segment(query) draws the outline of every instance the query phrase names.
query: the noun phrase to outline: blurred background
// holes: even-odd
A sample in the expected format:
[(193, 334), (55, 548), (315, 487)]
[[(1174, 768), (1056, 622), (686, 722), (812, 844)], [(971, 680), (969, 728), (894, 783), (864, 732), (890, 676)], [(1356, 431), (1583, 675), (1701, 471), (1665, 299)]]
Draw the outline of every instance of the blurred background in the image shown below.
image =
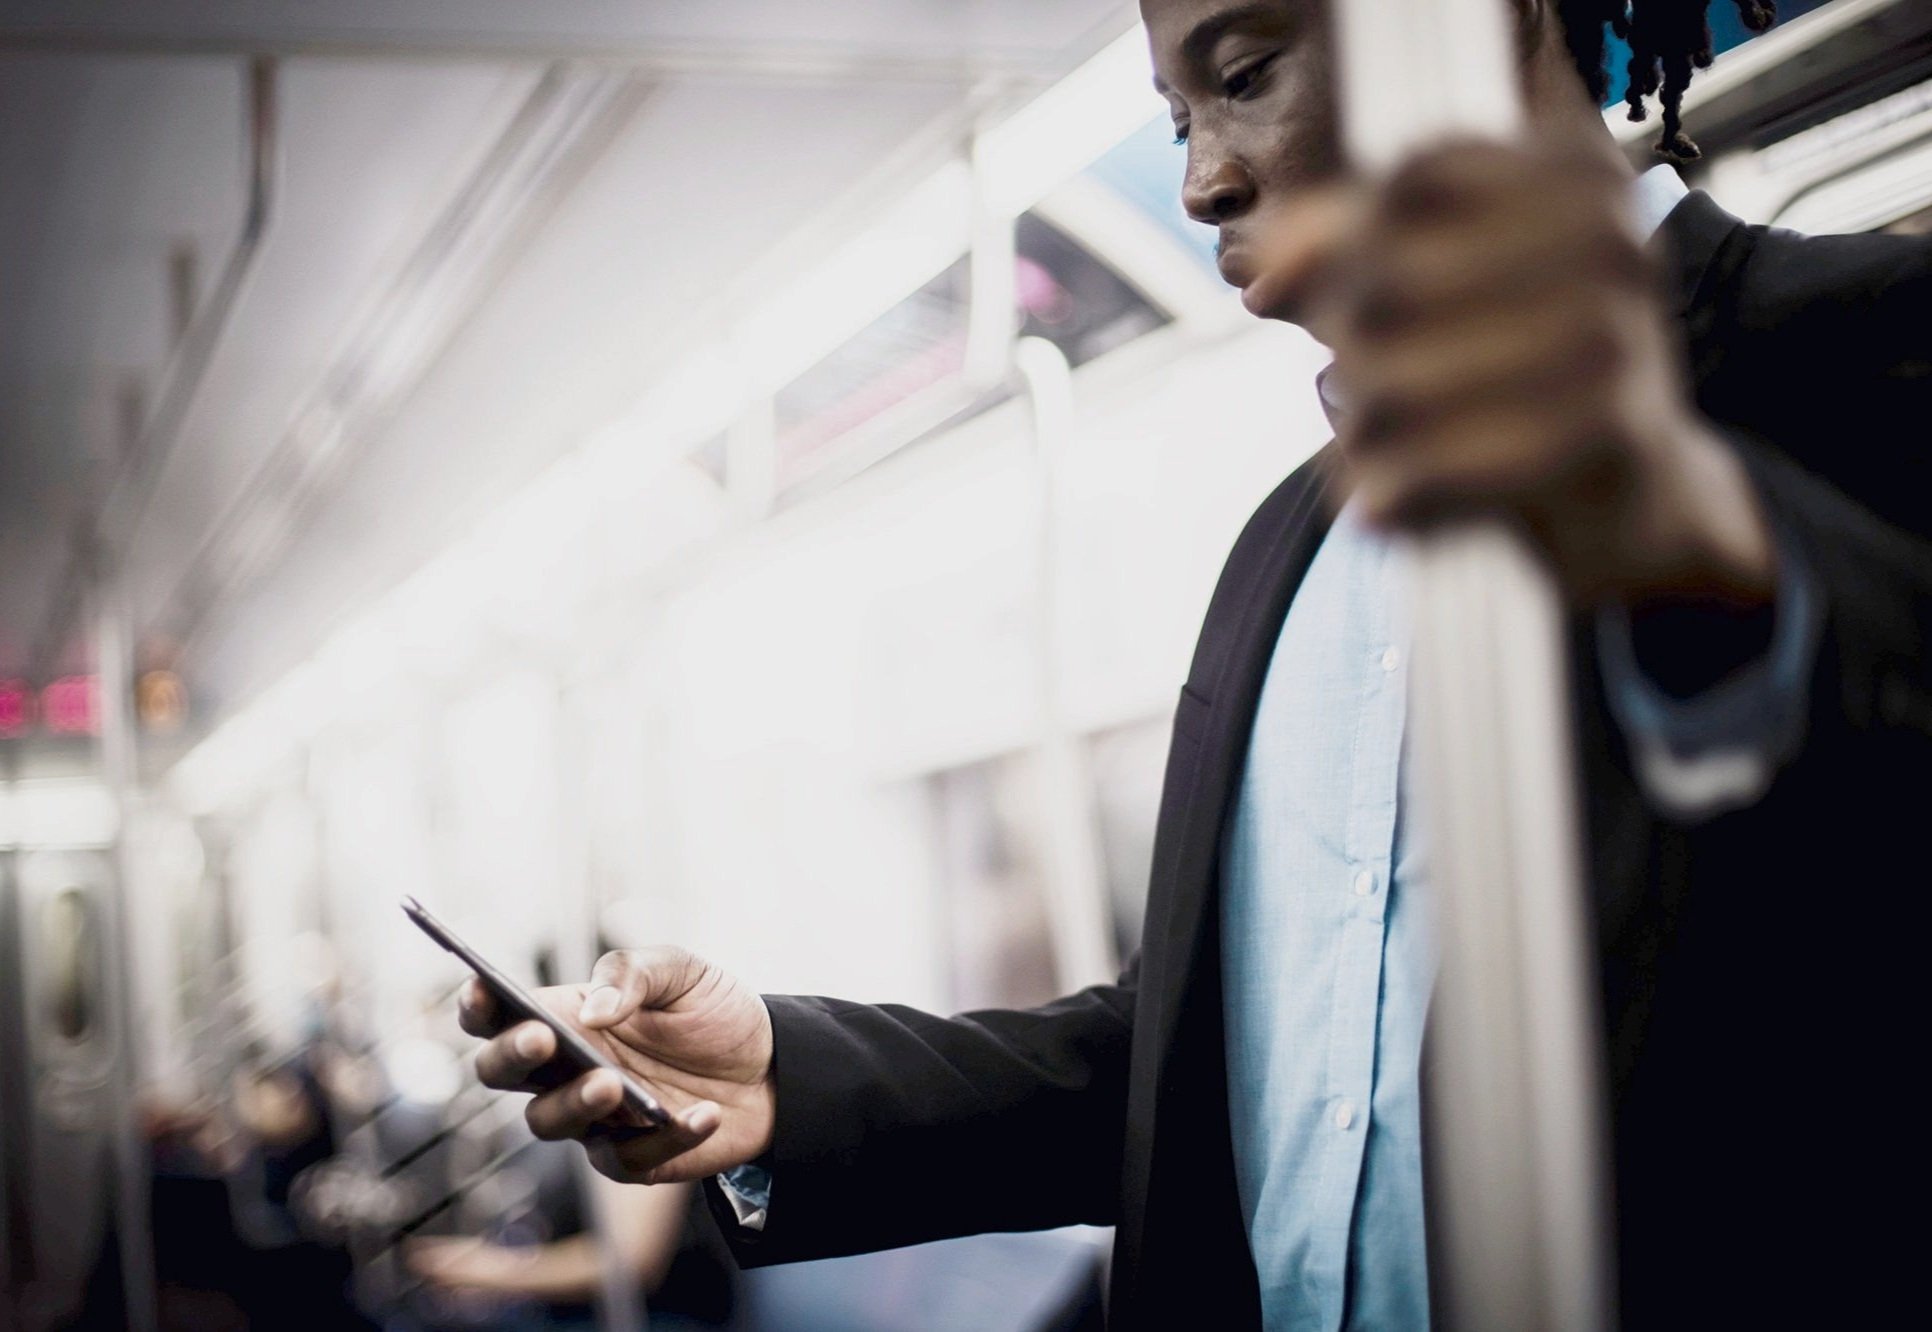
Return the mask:
[[(5, 0), (0, 23), (0, 921), (0, 1327), (495, 1328), (1053, 1329), (1096, 1326), (1105, 1232), (999, 1236), (739, 1276), (686, 1192), (603, 1187), (574, 1150), (531, 1141), (515, 1099), (474, 1087), (450, 997), (462, 973), (396, 910), (412, 892), (523, 980), (579, 979), (603, 948), (683, 942), (764, 988), (957, 1008), (1031, 1003), (1110, 975), (1135, 946), (1170, 709), (1218, 563), (1252, 505), (1328, 436), (1311, 383), (1325, 356), (1295, 331), (1248, 321), (1175, 201), (1182, 166), (1129, 4), (1030, 0), (549, 0)], [(1932, 228), (1932, 2), (1786, 3), (1783, 27), (1728, 52), (1691, 90), (1686, 125), (1707, 151), (1692, 179), (1742, 216), (1811, 231)], [(1641, 163), (1655, 127), (1612, 122)]]

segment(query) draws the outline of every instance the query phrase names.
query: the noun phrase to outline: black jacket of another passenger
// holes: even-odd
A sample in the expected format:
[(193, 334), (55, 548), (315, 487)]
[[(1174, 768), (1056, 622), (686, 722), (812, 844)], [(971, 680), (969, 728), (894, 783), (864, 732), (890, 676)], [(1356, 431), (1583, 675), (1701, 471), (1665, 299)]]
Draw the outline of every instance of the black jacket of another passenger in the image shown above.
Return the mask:
[[(1808, 562), (1826, 604), (1804, 742), (1754, 805), (1699, 822), (1678, 822), (1648, 803), (1604, 702), (1587, 624), (1574, 634), (1573, 679), (1611, 1079), (1623, 1323), (1628, 1327), (1872, 1323), (1920, 1305), (1927, 1125), (1922, 1086), (1932, 781), (1932, 546), (1932, 290), (1932, 242), (1895, 236), (1810, 237), (1745, 225), (1694, 193), (1665, 222), (1699, 406), (1742, 450), (1767, 506)], [(1238, 784), (1262, 682), (1287, 608), (1331, 520), (1321, 455), (1267, 497), (1235, 543), (1212, 599), (1172, 726), (1142, 950), (1120, 979), (1034, 1010), (949, 1017), (822, 998), (773, 997), (778, 1113), (769, 1219), (762, 1234), (739, 1231), (711, 1185), (714, 1204), (746, 1265), (839, 1255), (966, 1234), (1086, 1223), (1117, 1226), (1110, 1309), (1113, 1328), (1259, 1327), (1258, 1289), (1237, 1200), (1226, 1092), (1217, 914), (1220, 832)]]

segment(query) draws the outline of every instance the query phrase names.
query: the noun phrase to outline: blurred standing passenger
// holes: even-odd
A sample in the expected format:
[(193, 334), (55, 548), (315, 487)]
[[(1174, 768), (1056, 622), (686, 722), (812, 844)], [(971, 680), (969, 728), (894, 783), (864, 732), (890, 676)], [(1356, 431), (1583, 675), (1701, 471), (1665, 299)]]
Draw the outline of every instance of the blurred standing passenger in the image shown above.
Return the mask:
[[(1264, 501), (1228, 558), (1175, 717), (1142, 951), (1121, 979), (1038, 1009), (942, 1019), (899, 1007), (767, 996), (674, 948), (607, 955), (588, 983), (546, 993), (678, 1111), (672, 1129), (616, 1139), (618, 1087), (607, 1073), (541, 1091), (554, 1040), (536, 1023), (501, 1031), (480, 989), (463, 1000), (487, 1084), (538, 1092), (528, 1119), (542, 1136), (582, 1136), (605, 1173), (636, 1182), (702, 1179), (744, 1262), (783, 1262), (971, 1233), (1087, 1222), (1117, 1225), (1111, 1318), (1122, 1327), (1410, 1328), (1429, 1321), (1418, 1069), (1432, 972), (1425, 863), (1401, 780), (1407, 654), (1390, 535), (1480, 516), (1517, 527), (1545, 558), (1575, 613), (1572, 675), (1613, 1098), (1622, 1308), (1629, 1326), (1874, 1322), (1918, 1299), (1914, 1235), (1873, 1221), (1926, 1177), (1921, 1136), (1872, 1093), (1918, 1039), (1920, 898), (1918, 815), (1932, 729), (1932, 518), (1924, 423), (1932, 406), (1932, 243), (1908, 237), (1807, 238), (1740, 224), (1662, 165), (1637, 177), (1604, 130), (1605, 24), (1625, 9), (1588, 0), (1511, 0), (1534, 136), (1519, 146), (1464, 143), (1421, 154), (1373, 189), (1343, 172), (1325, 6), (1312, 0), (1142, 0), (1160, 88), (1188, 150), (1184, 205), (1218, 234), (1220, 269), (1253, 314), (1303, 323), (1336, 353), (1323, 392), (1338, 438)], [(1635, 0), (1638, 95), (1662, 89), (1665, 155), (1689, 157), (1677, 104), (1707, 41), (1703, 0)], [(1870, 1137), (1869, 1159), (1849, 1160), (1836, 1126)], [(1738, 0), (1748, 23), (1765, 26), (1771, 6)]]

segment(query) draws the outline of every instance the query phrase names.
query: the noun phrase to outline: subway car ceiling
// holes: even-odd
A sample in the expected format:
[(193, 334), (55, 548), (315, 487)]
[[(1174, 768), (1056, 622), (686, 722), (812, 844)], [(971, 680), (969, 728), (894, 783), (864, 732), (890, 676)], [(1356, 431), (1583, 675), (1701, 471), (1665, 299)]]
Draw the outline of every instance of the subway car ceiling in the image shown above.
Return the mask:
[[(707, 6), (512, 5), (192, 4), (10, 5), (0, 19), (0, 170), (13, 185), (0, 207), (9, 333), (0, 349), (0, 495), (6, 496), (0, 658), (7, 673), (54, 677), (86, 664), (75, 546), (104, 540), (151, 649), (190, 661), (197, 707), (226, 708), (293, 662), (348, 605), (412, 567), (546, 464), (614, 421), (753, 289), (777, 285), (954, 156), (974, 125), (1014, 110), (1125, 32), (1133, 14), (1117, 2), (796, 6), (743, 0)], [(225, 308), (252, 216), (262, 233)], [(259, 141), (267, 182), (252, 195), (251, 140)], [(252, 86), (260, 59), (273, 59), (266, 98)], [(199, 334), (215, 343), (201, 375), (195, 359)]]
[[(4, 178), (38, 183), (0, 202), (0, 237), (13, 255), (0, 297), (18, 331), (0, 346), (0, 568), (0, 675), (38, 686), (88, 669), (88, 560), (116, 568), (142, 657), (186, 681), (191, 737), (314, 654), (331, 629), (496, 514), (546, 468), (624, 453), (627, 487), (651, 471), (669, 534), (783, 509), (986, 404), (990, 393), (966, 255), (985, 198), (959, 154), (979, 126), (1000, 189), (1019, 194), (1021, 274), (1044, 279), (1049, 305), (1080, 280), (1113, 329), (1086, 329), (1089, 350), (1173, 323), (1215, 340), (1240, 327), (1170, 194), (1179, 165), (1150, 98), (1133, 103), (1132, 7), (1106, 3), (976, 6), (977, 21), (909, 2), (894, 23), (871, 6), (746, 3), (713, 7), (550, 5), (539, 26), (520, 5), (467, 6), (457, 27), (438, 5), (388, 6), (379, 25), (351, 5), (104, 5), (77, 22), (57, 3), (14, 5), (0, 22)], [(1834, 0), (1730, 54), (1692, 88), (1686, 125), (1707, 149), (1692, 178), (1742, 215), (1832, 230), (1900, 224), (1932, 199), (1926, 76), (1932, 65), (1932, 7), (1906, 0)], [(1061, 161), (1033, 161), (1027, 116), (1071, 123), (1044, 89), (1104, 52), (1089, 70), (1083, 145)], [(1611, 115), (1639, 159), (1653, 131)], [(746, 427), (738, 405), (768, 401), (775, 420)], [(1033, 245), (1081, 271), (1054, 274)]]

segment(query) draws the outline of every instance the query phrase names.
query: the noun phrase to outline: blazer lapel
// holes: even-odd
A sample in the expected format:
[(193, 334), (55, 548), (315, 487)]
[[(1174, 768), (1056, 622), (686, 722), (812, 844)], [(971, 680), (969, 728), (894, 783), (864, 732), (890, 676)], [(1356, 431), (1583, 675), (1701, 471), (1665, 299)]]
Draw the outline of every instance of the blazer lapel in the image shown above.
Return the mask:
[[(1160, 930), (1163, 947), (1143, 956), (1143, 967), (1153, 962), (1156, 974), (1141, 978), (1155, 999), (1155, 1047), (1164, 1057), (1193, 983), (1219, 974), (1219, 966), (1203, 966), (1204, 950), (1218, 939), (1211, 912), (1218, 899), (1220, 840), (1228, 806), (1243, 769), (1261, 689), (1289, 605), (1332, 522), (1330, 449), (1325, 448), (1283, 483), (1258, 512), (1235, 546), (1209, 609), (1189, 677), (1188, 690), (1208, 705), (1190, 792), (1180, 808), (1178, 829), (1160, 830), (1179, 837), (1171, 874), (1151, 886), (1149, 925)], [(1220, 995), (1194, 995), (1195, 1001), (1219, 1013)]]

